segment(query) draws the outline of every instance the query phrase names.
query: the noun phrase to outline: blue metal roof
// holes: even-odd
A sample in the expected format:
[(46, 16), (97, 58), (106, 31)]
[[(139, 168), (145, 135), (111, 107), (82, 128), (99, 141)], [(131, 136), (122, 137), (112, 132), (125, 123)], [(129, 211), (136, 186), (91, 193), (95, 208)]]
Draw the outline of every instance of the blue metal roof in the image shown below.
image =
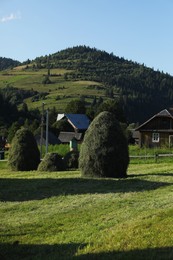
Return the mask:
[(76, 128), (80, 130), (85, 130), (89, 127), (90, 121), (88, 117), (84, 114), (65, 114), (65, 115), (71, 124)]

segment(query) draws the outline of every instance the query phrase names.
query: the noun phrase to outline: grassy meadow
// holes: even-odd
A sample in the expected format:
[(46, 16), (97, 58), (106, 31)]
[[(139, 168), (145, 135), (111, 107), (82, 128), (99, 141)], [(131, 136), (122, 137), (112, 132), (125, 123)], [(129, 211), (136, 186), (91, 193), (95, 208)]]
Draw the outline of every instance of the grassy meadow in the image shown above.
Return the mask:
[[(26, 66), (20, 66), (13, 69), (0, 72), (0, 88), (3, 88), (8, 85), (21, 89), (30, 90), (34, 90), (40, 92), (46, 92), (47, 94), (44, 100), (45, 107), (48, 108), (56, 107), (58, 111), (63, 111), (66, 106), (68, 102), (74, 99), (78, 99), (82, 96), (85, 97), (86, 102), (89, 104), (92, 102), (95, 96), (99, 97), (100, 96), (105, 100), (105, 90), (103, 86), (99, 83), (94, 81), (65, 79), (64, 75), (67, 73), (72, 72), (71, 70), (59, 69), (51, 69), (50, 81), (53, 83), (49, 84), (42, 84), (44, 78), (47, 73), (47, 69), (34, 70), (31, 68), (26, 69)], [(28, 109), (33, 109), (37, 108), (41, 109), (41, 107), (43, 100), (33, 101), (32, 102), (32, 98), (28, 98), (23, 101), (28, 105)]]
[[(72, 171), (47, 173), (34, 171), (30, 172), (13, 172), (9, 170), (5, 161), (0, 161), (0, 259), (6, 260), (21, 259), (33, 260), (38, 259), (150, 259), (173, 259), (173, 208), (172, 204), (173, 198), (173, 158), (159, 159), (155, 164), (155, 157), (148, 159), (147, 155), (154, 155), (159, 151), (142, 149), (130, 147), (130, 155), (146, 155), (146, 159), (132, 159), (128, 169), (128, 179), (98, 179), (82, 178), (80, 171)], [(61, 112), (71, 99), (86, 95), (86, 101), (91, 102), (95, 95), (105, 97), (104, 85), (99, 89), (100, 83), (89, 81), (65, 80), (64, 74), (70, 71), (59, 69), (50, 70), (52, 74), (50, 78), (52, 84), (45, 85), (41, 83), (47, 70), (42, 69), (35, 71), (20, 66), (12, 70), (0, 72), (0, 89), (9, 84), (16, 88), (30, 89), (48, 93), (44, 101), (46, 108), (54, 106)], [(30, 97), (25, 100), (29, 109), (36, 108), (41, 108), (42, 100), (32, 102)], [(50, 147), (50, 152), (59, 152), (63, 157), (70, 147)]]
[(47, 173), (34, 171), (30, 172), (11, 172), (5, 165), (1, 166), (0, 162), (0, 258), (3, 259), (173, 259), (173, 180), (173, 163), (142, 163), (130, 164), (128, 170), (128, 178), (124, 179), (97, 179), (83, 178), (79, 171), (72, 171)]

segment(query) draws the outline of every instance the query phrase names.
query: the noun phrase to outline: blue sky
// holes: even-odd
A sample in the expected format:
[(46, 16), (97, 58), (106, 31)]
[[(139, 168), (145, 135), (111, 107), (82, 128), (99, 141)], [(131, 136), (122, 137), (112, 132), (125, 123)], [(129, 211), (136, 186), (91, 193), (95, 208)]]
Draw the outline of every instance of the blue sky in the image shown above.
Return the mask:
[(173, 0), (0, 0), (0, 56), (11, 58), (22, 61), (54, 53), (68, 47), (72, 47), (78, 45), (85, 45), (109, 52), (113, 52), (117, 56), (140, 63), (144, 63), (146, 66), (166, 72), (173, 75)]

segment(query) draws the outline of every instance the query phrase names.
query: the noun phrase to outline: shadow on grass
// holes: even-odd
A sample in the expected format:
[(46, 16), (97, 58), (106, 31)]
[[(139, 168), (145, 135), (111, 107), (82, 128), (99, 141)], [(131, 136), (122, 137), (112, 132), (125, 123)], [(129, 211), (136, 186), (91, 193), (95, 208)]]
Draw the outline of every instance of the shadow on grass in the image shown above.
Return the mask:
[(52, 197), (52, 196), (69, 195), (91, 194), (100, 193), (112, 193), (137, 192), (153, 190), (161, 187), (171, 185), (170, 183), (162, 182), (156, 182), (145, 180), (129, 178), (123, 179), (105, 179), (71, 178), (62, 178), (54, 179), (48, 178), (40, 179), (14, 179), (2, 178), (0, 181), (0, 201), (18, 201), (39, 200)]
[(60, 260), (61, 259), (72, 259), (75, 254), (79, 248), (81, 248), (85, 246), (85, 244), (72, 244), (74, 243), (55, 245), (44, 245), (46, 244), (38, 245), (22, 245), (18, 244), (18, 240), (12, 244), (0, 244), (0, 259), (5, 260), (18, 260), (22, 259), (33, 260), (35, 259), (40, 260), (44, 260), (52, 259), (50, 260), (56, 259)]
[(145, 173), (147, 174), (129, 174), (128, 177), (135, 177), (150, 176), (160, 176), (169, 177), (173, 177), (173, 173), (149, 173), (151, 174)]
[(173, 247), (157, 248), (153, 248), (141, 250), (121, 251), (116, 251), (96, 253), (91, 253), (79, 256), (75, 256), (79, 249), (81, 249), (87, 245), (83, 244), (77, 244), (73, 243), (56, 245), (20, 245), (16, 243), (14, 244), (0, 244), (0, 259), (7, 260), (16, 260), (25, 259), (29, 260), (40, 259), (40, 260), (49, 259), (53, 260), (56, 259), (60, 260), (63, 259), (102, 259), (129, 259), (127, 260), (136, 259), (148, 259), (146, 260), (155, 259), (167, 259), (165, 260), (173, 259)]
[(173, 258), (173, 247), (166, 247), (164, 248), (155, 248), (139, 250), (123, 251), (101, 252), (103, 253), (88, 254), (81, 256), (73, 258), (76, 259), (87, 259), (85, 260), (90, 259), (105, 260), (109, 259), (124, 260), (155, 260), (153, 259), (162, 260), (172, 260)]

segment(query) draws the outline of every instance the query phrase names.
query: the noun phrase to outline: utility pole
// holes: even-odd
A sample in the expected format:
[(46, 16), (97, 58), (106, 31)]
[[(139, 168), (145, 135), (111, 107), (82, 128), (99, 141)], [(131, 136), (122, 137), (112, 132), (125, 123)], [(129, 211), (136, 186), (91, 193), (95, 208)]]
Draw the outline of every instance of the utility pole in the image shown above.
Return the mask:
[(49, 124), (49, 111), (47, 108), (46, 113), (46, 155), (48, 152), (48, 140), (49, 132), (48, 128)]
[(40, 144), (40, 159), (42, 159), (42, 150), (43, 140), (44, 126), (44, 105), (46, 104), (42, 103), (42, 109), (41, 124), (41, 129)]

